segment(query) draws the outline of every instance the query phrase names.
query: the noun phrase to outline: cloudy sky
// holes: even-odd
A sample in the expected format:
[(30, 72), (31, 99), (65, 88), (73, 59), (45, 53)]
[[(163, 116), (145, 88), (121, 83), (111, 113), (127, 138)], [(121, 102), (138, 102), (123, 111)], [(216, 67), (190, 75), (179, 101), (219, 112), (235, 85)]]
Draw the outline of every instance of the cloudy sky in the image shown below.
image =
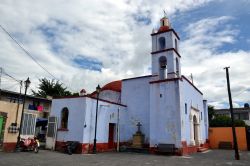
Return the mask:
[[(159, 27), (159, 20), (163, 15), (163, 10), (167, 11), (173, 28), (177, 31), (181, 39), (180, 51), (181, 55), (182, 74), (189, 77), (192, 72), (194, 79), (194, 84), (203, 92), (206, 99), (218, 108), (227, 107), (228, 101), (224, 66), (230, 66), (231, 89), (235, 106), (241, 106), (246, 102), (250, 103), (250, 76), (249, 72), (250, 54), (250, 21), (250, 1), (246, 0), (150, 0), (46, 0), (39, 1), (22, 0), (0, 0), (0, 25), (8, 31), (30, 54), (40, 64), (51, 73), (48, 73), (37, 64), (0, 28), (0, 65), (6, 73), (20, 80), (24, 80), (29, 76), (32, 82), (30, 89), (35, 89), (39, 83), (38, 79), (45, 77), (50, 79), (54, 76), (61, 81), (72, 91), (78, 91), (83, 88), (89, 92), (93, 91), (98, 83), (102, 86), (111, 81), (130, 77), (146, 75), (151, 73), (151, 54), (151, 29)], [(18, 83), (3, 74), (1, 88), (18, 91)]]

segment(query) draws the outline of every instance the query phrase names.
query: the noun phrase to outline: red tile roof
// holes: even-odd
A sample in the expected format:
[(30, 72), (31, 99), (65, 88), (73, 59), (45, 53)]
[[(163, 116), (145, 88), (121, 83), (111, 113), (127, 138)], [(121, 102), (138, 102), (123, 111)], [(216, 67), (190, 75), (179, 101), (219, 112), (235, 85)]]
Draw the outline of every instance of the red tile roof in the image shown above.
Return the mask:
[(170, 28), (167, 26), (161, 26), (158, 31), (157, 33), (168, 31)]
[[(101, 88), (101, 91), (108, 90), (119, 92), (121, 92), (121, 87), (122, 81), (120, 80), (116, 80), (118, 81), (114, 81), (107, 84)], [(93, 97), (96, 95), (96, 91), (95, 91), (91, 93), (90, 96)]]
[(118, 92), (121, 92), (121, 80), (117, 80), (119, 81), (114, 81), (107, 84), (103, 87), (102, 86), (101, 91), (106, 90), (110, 90)]

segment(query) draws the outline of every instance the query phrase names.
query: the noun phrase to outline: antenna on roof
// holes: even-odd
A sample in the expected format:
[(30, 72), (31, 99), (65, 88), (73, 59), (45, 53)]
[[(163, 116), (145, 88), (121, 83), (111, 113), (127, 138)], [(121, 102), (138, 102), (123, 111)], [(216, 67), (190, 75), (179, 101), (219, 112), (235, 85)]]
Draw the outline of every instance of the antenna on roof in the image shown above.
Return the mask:
[(193, 85), (193, 77), (192, 72), (190, 78), (191, 76), (191, 81)]

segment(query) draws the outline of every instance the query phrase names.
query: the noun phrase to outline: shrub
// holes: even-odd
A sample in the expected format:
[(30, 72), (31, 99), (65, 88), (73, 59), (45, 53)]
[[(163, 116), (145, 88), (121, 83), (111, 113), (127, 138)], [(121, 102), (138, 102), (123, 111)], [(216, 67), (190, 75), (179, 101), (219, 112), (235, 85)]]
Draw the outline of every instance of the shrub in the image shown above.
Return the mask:
[[(211, 128), (212, 127), (232, 127), (232, 125), (231, 118), (227, 116), (216, 116), (215, 118), (211, 120), (209, 124)], [(244, 121), (242, 120), (235, 120), (235, 122), (234, 123), (236, 127), (245, 127), (246, 125)]]

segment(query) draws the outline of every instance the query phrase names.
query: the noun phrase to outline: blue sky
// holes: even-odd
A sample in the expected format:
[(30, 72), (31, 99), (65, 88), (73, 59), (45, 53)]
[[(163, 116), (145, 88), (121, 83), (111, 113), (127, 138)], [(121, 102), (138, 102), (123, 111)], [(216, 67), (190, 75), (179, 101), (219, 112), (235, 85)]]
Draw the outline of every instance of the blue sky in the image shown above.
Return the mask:
[[(98, 84), (104, 85), (111, 81), (126, 78), (151, 74), (151, 60), (150, 56), (151, 48), (151, 33), (153, 28), (159, 27), (159, 21), (163, 14), (163, 10), (166, 10), (172, 26), (178, 33), (181, 39), (180, 47), (182, 74), (189, 77), (192, 72), (194, 83), (204, 94), (209, 103), (219, 108), (227, 107), (228, 102), (224, 66), (230, 66), (231, 86), (234, 104), (237, 108), (246, 102), (250, 103), (250, 79), (249, 75), (250, 41), (249, 25), (250, 7), (250, 2), (246, 0), (157, 0), (140, 0), (136, 1), (130, 0), (119, 0), (115, 1), (109, 0), (73, 0), (69, 2), (65, 0), (52, 1), (46, 0), (34, 3), (30, 0), (16, 1), (2, 0), (0, 6), (0, 24), (10, 32), (31, 54), (41, 64), (68, 87), (72, 91), (80, 91), (83, 87), (90, 94)], [(37, 89), (38, 79), (44, 77), (53, 78), (33, 62), (4, 32), (0, 29), (0, 65), (4, 70), (18, 79), (25, 79), (29, 76), (32, 81), (31, 89)], [(18, 87), (15, 82), (3, 78), (1, 87), (18, 91)]]
[[(250, 35), (249, 31), (250, 27), (249, 21), (250, 13), (249, 6), (249, 2), (248, 2), (244, 0), (237, 1), (233, 0), (228, 0), (226, 1), (213, 1), (208, 4), (192, 10), (191, 11), (181, 12), (177, 12), (172, 16), (173, 24), (174, 27), (178, 27), (180, 35), (185, 41), (186, 36), (185, 32), (182, 31), (186, 28), (184, 28), (187, 24), (187, 22), (195, 22), (204, 18), (211, 17), (209, 18), (214, 18), (219, 17), (224, 15), (233, 17), (229, 24), (226, 26), (231, 26), (234, 28), (239, 30), (239, 34), (237, 36), (236, 42), (232, 44), (230, 43), (225, 44), (218, 50), (223, 52), (228, 51), (246, 50), (246, 51), (250, 50), (249, 43)], [(218, 28), (224, 28), (224, 25)]]

